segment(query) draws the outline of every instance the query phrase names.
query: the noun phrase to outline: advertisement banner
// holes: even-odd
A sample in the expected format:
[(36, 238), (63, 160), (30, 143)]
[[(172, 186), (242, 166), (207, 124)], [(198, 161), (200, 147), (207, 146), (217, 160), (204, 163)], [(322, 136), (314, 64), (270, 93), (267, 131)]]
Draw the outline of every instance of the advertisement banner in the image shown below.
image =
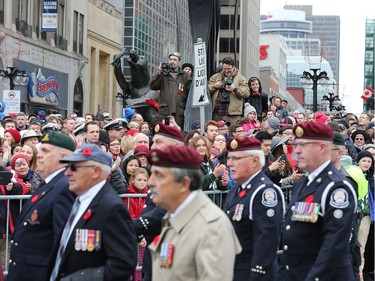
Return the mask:
[(42, 32), (57, 32), (57, 26), (58, 20), (57, 9), (58, 5), (57, 0), (44, 0), (43, 3), (42, 27)]

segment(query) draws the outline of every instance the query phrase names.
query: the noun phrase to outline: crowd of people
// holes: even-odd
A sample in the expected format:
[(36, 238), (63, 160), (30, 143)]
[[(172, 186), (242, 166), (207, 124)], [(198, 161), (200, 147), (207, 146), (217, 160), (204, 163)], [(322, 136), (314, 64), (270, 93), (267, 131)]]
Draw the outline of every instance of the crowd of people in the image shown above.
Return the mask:
[[(203, 124), (191, 119), (190, 131), (183, 131), (185, 96), (194, 67), (189, 64), (179, 68), (180, 54), (175, 52), (170, 55), (169, 68), (161, 65), (150, 83), (153, 89), (169, 92), (161, 100), (159, 113), (168, 118), (161, 122), (149, 123), (136, 111), (122, 118), (111, 118), (107, 113), (78, 115), (72, 112), (65, 120), (59, 115), (42, 116), (19, 113), (4, 118), (1, 129), (0, 190), (2, 195), (32, 195), (29, 200), (21, 203), (17, 200), (0, 200), (1, 222), (0, 256), (2, 265), (9, 263), (7, 280), (74, 280), (83, 275), (90, 280), (196, 280), (374, 280), (374, 146), (375, 117), (368, 112), (340, 116), (323, 113), (291, 111), (281, 97), (269, 97), (262, 92), (260, 79), (254, 77), (247, 79), (239, 74), (232, 59), (224, 58), (221, 70), (210, 78), (208, 86), (212, 95), (212, 119)], [(204, 191), (226, 191), (223, 202)], [(6, 249), (10, 249), (10, 261), (5, 261)], [(134, 269), (138, 263), (143, 270)], [(176, 104), (170, 105), (177, 95)], [(121, 198), (122, 193), (132, 195)]]

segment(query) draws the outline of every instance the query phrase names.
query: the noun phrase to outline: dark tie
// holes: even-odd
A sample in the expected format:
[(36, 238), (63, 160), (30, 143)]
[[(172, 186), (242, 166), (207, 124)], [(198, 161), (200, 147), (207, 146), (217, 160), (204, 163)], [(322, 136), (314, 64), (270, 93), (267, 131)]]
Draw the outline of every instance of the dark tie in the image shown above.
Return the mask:
[(79, 209), (80, 203), (79, 198), (77, 197), (74, 204), (73, 205), (72, 210), (65, 226), (63, 232), (60, 242), (60, 245), (57, 254), (54, 268), (52, 272), (50, 277), (50, 281), (55, 281), (58, 275), (59, 270), (62, 258), (69, 240), (70, 234), (69, 236), (70, 231), (73, 226), (73, 223)]

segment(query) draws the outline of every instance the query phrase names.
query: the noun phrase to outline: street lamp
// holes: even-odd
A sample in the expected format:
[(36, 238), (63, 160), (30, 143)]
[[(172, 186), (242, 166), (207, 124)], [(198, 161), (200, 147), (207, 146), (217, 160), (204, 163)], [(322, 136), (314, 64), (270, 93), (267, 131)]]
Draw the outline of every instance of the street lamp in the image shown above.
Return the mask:
[(28, 75), (27, 77), (26, 71), (22, 70), (18, 70), (18, 68), (16, 67), (7, 67), (7, 70), (0, 70), (0, 83), (7, 85), (7, 80), (4, 80), (4, 78), (9, 79), (10, 89), (10, 90), (14, 90), (15, 86), (18, 85), (24, 86), (28, 84), (29, 80)]
[(328, 83), (329, 78), (327, 75), (326, 71), (320, 71), (320, 73), (317, 72), (321, 69), (312, 69), (310, 70), (314, 72), (313, 73), (312, 75), (311, 72), (305, 71), (303, 72), (303, 76), (301, 76), (300, 81), (304, 88), (309, 88), (312, 84), (313, 96), (313, 111), (316, 112), (317, 110), (317, 98), (318, 90), (317, 85), (318, 87), (318, 81), (321, 81), (320, 85), (324, 86), (322, 87), (328, 86), (327, 81)]
[(340, 100), (338, 96), (334, 96), (336, 95), (332, 92), (329, 92), (329, 97), (326, 95), (323, 96), (321, 103), (323, 105), (327, 105), (328, 102), (329, 104), (329, 110), (332, 111), (335, 109), (337, 110), (336, 107), (341, 106)]
[(346, 110), (345, 106), (341, 105), (337, 105), (339, 106), (334, 106), (333, 108), (342, 115), (345, 115), (346, 114)]

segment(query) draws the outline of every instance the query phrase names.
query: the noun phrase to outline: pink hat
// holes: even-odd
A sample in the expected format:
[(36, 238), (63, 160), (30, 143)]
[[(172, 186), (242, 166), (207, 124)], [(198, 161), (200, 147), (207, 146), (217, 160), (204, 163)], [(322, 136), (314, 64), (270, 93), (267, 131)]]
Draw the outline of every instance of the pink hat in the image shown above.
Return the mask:
[(322, 123), (326, 122), (329, 118), (328, 116), (320, 112), (317, 112), (315, 115), (316, 122)]

